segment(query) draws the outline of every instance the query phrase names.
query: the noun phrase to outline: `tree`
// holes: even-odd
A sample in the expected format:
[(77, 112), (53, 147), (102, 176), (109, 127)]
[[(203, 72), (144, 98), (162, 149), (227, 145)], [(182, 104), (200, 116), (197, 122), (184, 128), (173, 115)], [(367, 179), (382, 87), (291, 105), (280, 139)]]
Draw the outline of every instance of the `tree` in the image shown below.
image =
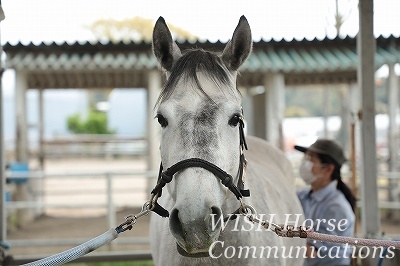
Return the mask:
[[(329, 12), (330, 14), (326, 17), (327, 21), (326, 27), (326, 31), (333, 26), (335, 28), (335, 32), (337, 37), (340, 37), (341, 33), (342, 27), (348, 20), (355, 9), (357, 9), (356, 5), (358, 1), (350, 0), (341, 0), (340, 6), (341, 6), (339, 9), (339, 0), (332, 0), (335, 1), (335, 5), (334, 10), (333, 10)], [(333, 17), (331, 16), (331, 12), (333, 13)]]
[(67, 122), (67, 126), (70, 131), (75, 134), (115, 134), (115, 130), (108, 129), (107, 121), (107, 117), (105, 113), (91, 110), (88, 115), (87, 119), (82, 119), (79, 114), (75, 114), (68, 117)]
[[(93, 33), (98, 40), (103, 41), (110, 41), (114, 43), (122, 41), (127, 42), (132, 41), (144, 41), (149, 42), (152, 38), (152, 33), (155, 22), (153, 20), (140, 17), (130, 18), (121, 20), (109, 19), (101, 19), (94, 22), (88, 27)], [(173, 25), (167, 24), (175, 38), (180, 38), (192, 41), (198, 39), (198, 37), (179, 27)]]

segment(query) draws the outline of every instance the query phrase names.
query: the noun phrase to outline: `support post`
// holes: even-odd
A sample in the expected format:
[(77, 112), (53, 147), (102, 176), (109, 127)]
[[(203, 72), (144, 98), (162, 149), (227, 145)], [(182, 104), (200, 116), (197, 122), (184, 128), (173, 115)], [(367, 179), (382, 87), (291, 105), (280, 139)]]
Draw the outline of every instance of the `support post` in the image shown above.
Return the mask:
[[(160, 162), (160, 154), (159, 149), (160, 139), (158, 125), (154, 118), (154, 107), (156, 102), (158, 98), (162, 87), (161, 74), (157, 71), (151, 71), (148, 76), (147, 104), (147, 143), (148, 147), (147, 166), (147, 170), (153, 172), (157, 172)], [(154, 186), (156, 181), (155, 176), (152, 178), (148, 178), (147, 185), (147, 190), (149, 193)]]
[[(3, 131), (4, 133), (3, 126), (3, 110), (2, 106), (3, 100), (2, 77), (3, 71), (2, 60), (0, 60), (0, 119), (0, 198), (1, 196), (0, 203), (0, 242), (5, 242), (7, 238), (7, 223), (6, 200), (6, 184), (4, 154), (4, 138)], [(5, 19), (5, 17), (0, 1), (0, 22)], [(3, 49), (0, 40), (0, 55), (2, 55)], [(1, 29), (0, 31), (0, 37), (1, 35)]]
[(375, 72), (375, 62), (374, 57), (376, 48), (375, 45), (375, 39), (373, 33), (373, 0), (364, 0), (359, 2), (359, 33), (357, 37), (358, 69), (357, 74), (358, 84), (362, 91), (362, 108), (361, 137), (362, 143), (361, 147), (362, 163), (361, 195), (362, 201), (362, 233), (366, 236), (377, 236), (381, 233), (380, 222), (380, 214), (378, 206), (377, 187), (377, 168), (376, 145), (375, 118), (374, 76)]
[[(399, 139), (399, 130), (396, 124), (396, 117), (398, 113), (399, 108), (399, 104), (398, 99), (399, 95), (398, 90), (400, 89), (399, 85), (398, 78), (395, 73), (394, 68), (394, 64), (388, 64), (389, 72), (388, 81), (388, 110), (389, 122), (388, 137), (389, 159), (389, 172), (397, 172), (399, 169), (398, 157)], [(394, 178), (389, 178), (388, 200), (392, 202), (399, 202), (399, 197), (398, 180)], [(394, 221), (400, 222), (400, 211), (391, 209), (388, 213), (388, 218)]]
[(323, 136), (324, 138), (328, 138), (329, 134), (328, 126), (329, 112), (329, 100), (331, 87), (329, 85), (327, 86), (322, 87), (322, 92), (323, 98), (322, 100), (323, 104), (322, 109), (323, 107)]
[(40, 169), (44, 171), (44, 108), (43, 93), (43, 89), (39, 87), (38, 92), (38, 96), (39, 100), (38, 105), (39, 117), (38, 121), (39, 149), (39, 161)]
[(249, 135), (254, 135), (254, 124), (253, 105), (253, 98), (251, 94), (250, 95), (250, 90), (246, 88), (239, 88), (243, 97), (242, 101), (242, 105), (245, 121), (246, 123), (245, 128), (245, 132)]
[(265, 114), (267, 123), (266, 126), (266, 139), (276, 146), (283, 150), (284, 146), (283, 133), (283, 124), (285, 105), (285, 85), (284, 78), (283, 74), (278, 73), (274, 73), (266, 76), (265, 83), (265, 87), (266, 105)]
[[(26, 92), (28, 88), (27, 81), (27, 77), (25, 72), (20, 71), (16, 71), (16, 78), (15, 82), (16, 86), (15, 90), (16, 110), (16, 161), (20, 163), (24, 163), (28, 164), (28, 135), (27, 114), (26, 107), (27, 109), (26, 98)], [(16, 185), (16, 189), (15, 196), (17, 201), (27, 201), (29, 198), (29, 194), (28, 187), (30, 182), (29, 178), (27, 183), (21, 183)], [(17, 222), (19, 226), (23, 226), (32, 218), (33, 212), (29, 210), (25, 209), (17, 210)]]
[(349, 151), (350, 149), (350, 126), (352, 119), (351, 115), (352, 116), (351, 112), (350, 105), (351, 104), (349, 95), (350, 87), (345, 84), (338, 84), (337, 87), (338, 85), (337, 92), (338, 90), (341, 106), (340, 104), (340, 109), (341, 125), (337, 136), (337, 140), (345, 151)]
[(355, 196), (358, 197), (357, 168), (357, 160), (359, 156), (359, 150), (361, 145), (360, 140), (360, 132), (358, 124), (359, 114), (361, 107), (361, 101), (360, 103), (361, 95), (361, 91), (359, 86), (355, 83), (349, 85), (349, 93), (350, 115), (351, 113), (350, 119), (351, 123), (350, 134), (350, 160), (352, 175), (352, 190)]
[(266, 139), (267, 136), (266, 131), (267, 126), (266, 125), (266, 99), (265, 92), (264, 92), (260, 94), (257, 93), (252, 95), (253, 113), (253, 132), (254, 136), (264, 139)]
[(16, 118), (16, 161), (23, 163), (28, 163), (28, 134), (26, 104), (26, 92), (28, 87), (26, 73), (20, 71), (16, 71), (15, 77), (16, 77), (15, 83), (16, 85), (15, 94), (16, 106), (15, 104)]
[[(39, 166), (41, 171), (44, 171), (44, 109), (43, 92), (43, 88), (38, 88), (38, 143), (38, 156)], [(41, 178), (36, 180), (32, 180), (33, 182), (32, 186), (33, 184), (38, 190), (39, 191), (43, 191), (44, 186), (44, 182), (43, 178)], [(42, 207), (38, 207), (35, 212), (35, 216), (38, 216), (44, 213), (44, 208)], [(44, 196), (42, 192), (41, 194), (34, 197), (34, 200), (38, 202), (42, 202)]]

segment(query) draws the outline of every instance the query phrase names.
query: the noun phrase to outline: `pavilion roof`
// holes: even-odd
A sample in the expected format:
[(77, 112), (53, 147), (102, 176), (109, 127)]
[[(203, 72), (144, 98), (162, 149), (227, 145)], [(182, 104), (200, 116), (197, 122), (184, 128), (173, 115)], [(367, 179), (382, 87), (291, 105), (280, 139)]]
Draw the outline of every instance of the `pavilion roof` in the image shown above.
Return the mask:
[[(6, 54), (6, 68), (26, 72), (28, 88), (131, 88), (147, 86), (147, 75), (150, 70), (157, 70), (157, 62), (151, 51), (151, 43), (145, 42), (114, 43), (86, 42), (69, 43), (12, 44), (6, 43), (3, 48)], [(358, 59), (356, 38), (347, 37), (341, 38), (317, 40), (293, 40), (289, 41), (261, 40), (253, 43), (253, 51), (248, 59), (240, 69), (239, 84), (246, 87), (264, 85), (265, 74), (272, 73), (284, 73), (286, 84), (339, 83), (348, 83), (356, 81)], [(400, 63), (400, 38), (392, 35), (388, 37), (381, 36), (376, 39), (376, 46), (375, 65), (376, 69), (385, 64)], [(196, 47), (221, 53), (226, 43), (218, 42), (196, 42), (179, 42), (178, 45), (183, 49)]]

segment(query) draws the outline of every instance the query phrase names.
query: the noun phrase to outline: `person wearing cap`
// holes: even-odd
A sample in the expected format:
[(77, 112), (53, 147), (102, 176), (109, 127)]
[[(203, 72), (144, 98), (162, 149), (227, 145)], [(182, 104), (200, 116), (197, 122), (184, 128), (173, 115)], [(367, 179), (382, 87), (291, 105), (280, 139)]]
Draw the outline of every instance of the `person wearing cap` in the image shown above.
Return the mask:
[[(323, 139), (319, 139), (309, 147), (295, 146), (295, 149), (304, 153), (304, 157), (299, 168), (299, 176), (311, 187), (298, 191), (297, 193), (303, 208), (307, 226), (312, 226), (315, 232), (343, 236), (354, 236), (354, 231), (355, 217), (354, 210), (356, 202), (356, 198), (348, 187), (342, 180), (340, 168), (346, 161), (342, 148), (333, 140)], [(307, 241), (307, 256), (306, 265), (311, 266), (318, 265), (331, 266), (347, 265), (351, 265), (352, 247), (349, 245), (309, 240)]]

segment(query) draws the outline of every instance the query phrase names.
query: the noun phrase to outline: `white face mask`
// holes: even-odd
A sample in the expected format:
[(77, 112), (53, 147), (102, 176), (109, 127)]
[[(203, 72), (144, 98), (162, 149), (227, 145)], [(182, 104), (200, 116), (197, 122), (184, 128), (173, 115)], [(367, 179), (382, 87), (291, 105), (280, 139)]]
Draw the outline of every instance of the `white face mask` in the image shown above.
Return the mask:
[(305, 183), (309, 185), (313, 183), (318, 177), (312, 173), (313, 163), (312, 161), (308, 160), (303, 160), (301, 163), (299, 170), (299, 174), (302, 179), (303, 179)]

